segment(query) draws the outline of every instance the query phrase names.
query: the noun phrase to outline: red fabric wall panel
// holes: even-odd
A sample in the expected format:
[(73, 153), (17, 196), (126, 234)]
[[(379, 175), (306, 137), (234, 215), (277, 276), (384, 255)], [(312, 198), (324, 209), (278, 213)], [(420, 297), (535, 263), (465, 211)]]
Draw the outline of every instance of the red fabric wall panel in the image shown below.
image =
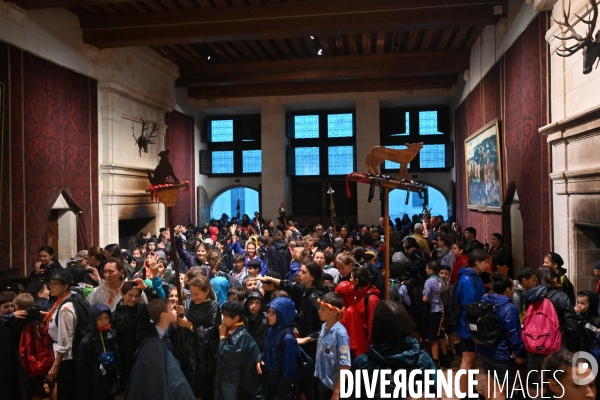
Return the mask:
[[(97, 87), (95, 81), (14, 47), (0, 43), (0, 82), (9, 86), (5, 99), (10, 106), (5, 105), (5, 137), (10, 137), (12, 141), (2, 138), (2, 155), (0, 175), (2, 195), (0, 200), (4, 215), (0, 215), (1, 238), (0, 258), (12, 257), (12, 267), (19, 269), (19, 273), (30, 272), (37, 258), (37, 250), (46, 244), (47, 219), (53, 204), (62, 190), (66, 191), (82, 211), (77, 217), (83, 218), (87, 243), (95, 243), (98, 238), (98, 208), (97, 103)], [(3, 265), (0, 269), (6, 269), (9, 265)], [(6, 179), (9, 170), (11, 179)], [(9, 209), (12, 218), (8, 218)]]
[(26, 257), (24, 233), (25, 235), (24, 222), (24, 202), (23, 175), (23, 144), (22, 135), (24, 120), (23, 106), (24, 100), (23, 88), (21, 84), (23, 63), (23, 51), (14, 47), (10, 47), (10, 60), (11, 80), (10, 90), (11, 146), (9, 150), (10, 155), (11, 181), (10, 180), (11, 187), (9, 196), (11, 200), (11, 205), (10, 209), (11, 217), (11, 230), (12, 251), (11, 253), (12, 263), (11, 267), (22, 266)]
[[(8, 134), (10, 126), (9, 121), (9, 109), (8, 105), (9, 97), (9, 46), (0, 41), (0, 85), (2, 85), (2, 99), (0, 99), (2, 107), (1, 123), (0, 148), (0, 254), (6, 261), (10, 255), (10, 226), (9, 215), (10, 201), (9, 197), (10, 193), (9, 178), (10, 180), (9, 147), (10, 134)], [(4, 268), (11, 267), (6, 265)]]
[(177, 178), (183, 181), (189, 181), (190, 185), (190, 192), (181, 192), (176, 206), (174, 206), (173, 213), (174, 224), (187, 224), (190, 219), (195, 223), (195, 170), (194, 147), (194, 119), (184, 114), (177, 111), (165, 114), (165, 124), (167, 125), (166, 138), (166, 145), (170, 150), (170, 160)]
[(547, 123), (546, 101), (547, 97), (546, 76), (548, 72), (546, 66), (547, 51), (544, 36), (546, 30), (546, 19), (540, 15), (521, 35), (497, 64), (487, 74), (455, 112), (457, 154), (457, 186), (458, 190), (457, 205), (458, 221), (463, 227), (472, 226), (478, 230), (478, 238), (482, 241), (488, 241), (492, 232), (502, 232), (502, 219), (500, 214), (478, 212), (467, 209), (465, 181), (465, 163), (464, 139), (498, 117), (500, 122), (503, 186), (504, 193), (510, 181), (514, 179), (521, 204), (521, 212), (524, 223), (524, 240), (527, 245), (526, 264), (534, 267), (539, 264), (541, 255), (549, 249), (549, 200), (547, 144), (544, 137), (538, 133), (538, 129)]

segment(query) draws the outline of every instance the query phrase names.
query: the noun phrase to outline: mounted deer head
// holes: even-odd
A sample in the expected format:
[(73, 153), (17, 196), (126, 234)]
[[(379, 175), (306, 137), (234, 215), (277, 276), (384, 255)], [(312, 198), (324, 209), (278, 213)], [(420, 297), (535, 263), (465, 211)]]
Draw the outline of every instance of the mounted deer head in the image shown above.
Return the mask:
[[(560, 22), (553, 18), (554, 22), (560, 26), (562, 35), (561, 37), (554, 35), (555, 38), (564, 41), (574, 39), (578, 42), (571, 46), (567, 46), (563, 43), (557, 50), (557, 55), (564, 57), (568, 57), (583, 49), (583, 56), (584, 60), (583, 73), (588, 74), (592, 71), (594, 63), (600, 56), (600, 31), (596, 32), (595, 36), (592, 37), (595, 29), (598, 17), (598, 6), (595, 0), (589, 0), (592, 9), (588, 19), (584, 17), (574, 14), (578, 21), (588, 25), (588, 28), (585, 36), (580, 36), (569, 22), (571, 11), (571, 0), (569, 0), (569, 5), (568, 10), (563, 9), (564, 22)], [(586, 5), (587, 13), (589, 13), (589, 9)]]
[[(140, 158), (142, 150), (146, 153), (148, 153), (148, 144), (157, 144), (158, 131), (159, 127), (157, 122), (149, 122), (148, 120), (144, 121), (142, 118), (142, 127), (140, 136), (138, 137), (135, 136), (134, 126), (132, 126), (132, 134), (139, 149)], [(150, 132), (147, 131), (150, 129)]]

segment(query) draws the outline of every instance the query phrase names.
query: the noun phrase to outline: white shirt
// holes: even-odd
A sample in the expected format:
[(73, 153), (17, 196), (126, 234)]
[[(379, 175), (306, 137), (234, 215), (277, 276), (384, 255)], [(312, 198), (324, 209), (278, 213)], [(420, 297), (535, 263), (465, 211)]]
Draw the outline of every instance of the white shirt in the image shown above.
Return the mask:
[[(72, 303), (69, 302), (61, 306), (57, 306), (53, 314), (48, 327), (48, 332), (53, 341), (53, 349), (55, 354), (60, 353), (66, 354), (62, 360), (69, 360), (73, 359), (73, 352), (72, 345), (74, 334), (74, 328), (77, 323), (77, 317)], [(58, 319), (58, 327), (56, 323), (56, 316), (59, 310)], [(70, 297), (72, 295), (68, 295), (63, 301), (63, 302)]]
[[(116, 306), (121, 299), (122, 298), (120, 288), (113, 290), (109, 288), (104, 279), (102, 279), (99, 284), (90, 294), (87, 299), (91, 306), (95, 304), (104, 304), (108, 306), (111, 310), (111, 312), (115, 310)], [(140, 297), (139, 303), (147, 303), (147, 297), (143, 291)], [(112, 302), (108, 302), (111, 300), (111, 292), (113, 296)]]

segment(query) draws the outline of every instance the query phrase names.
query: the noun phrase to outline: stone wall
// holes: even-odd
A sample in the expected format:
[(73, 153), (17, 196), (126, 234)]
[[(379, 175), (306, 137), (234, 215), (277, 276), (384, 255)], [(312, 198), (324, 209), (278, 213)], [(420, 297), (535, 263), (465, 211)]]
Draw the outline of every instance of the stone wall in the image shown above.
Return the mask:
[[(552, 184), (553, 229), (554, 251), (562, 255), (570, 278), (578, 290), (593, 289), (597, 280), (593, 276), (593, 266), (595, 261), (600, 258), (598, 239), (600, 235), (600, 217), (597, 211), (600, 205), (600, 162), (597, 155), (600, 151), (600, 70), (594, 69), (588, 74), (583, 74), (583, 56), (581, 51), (567, 58), (557, 56), (556, 49), (563, 43), (553, 35), (560, 35), (560, 27), (553, 23), (545, 36), (549, 44), (551, 71), (550, 91), (551, 123), (539, 131), (546, 136), (551, 148), (551, 167), (550, 176)], [(589, 0), (572, 0), (571, 22), (578, 33), (584, 35), (587, 28), (586, 24), (576, 23), (574, 14), (584, 16)], [(563, 6), (569, 6), (567, 1), (559, 0), (553, 5), (552, 16), (558, 20), (563, 20)], [(574, 45), (575, 41), (567, 41), (566, 46)]]

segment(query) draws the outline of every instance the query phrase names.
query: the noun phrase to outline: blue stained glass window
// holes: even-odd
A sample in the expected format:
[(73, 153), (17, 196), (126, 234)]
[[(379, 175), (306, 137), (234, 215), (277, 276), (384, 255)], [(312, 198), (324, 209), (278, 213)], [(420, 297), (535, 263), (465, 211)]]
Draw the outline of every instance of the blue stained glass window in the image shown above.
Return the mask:
[(319, 138), (319, 115), (304, 115), (302, 116), (294, 116), (294, 137), (297, 139), (304, 139)]
[(421, 168), (445, 168), (445, 144), (435, 144), (433, 145), (424, 145), (420, 153), (420, 164)]
[(353, 137), (353, 114), (348, 113), (346, 114), (330, 114), (327, 116), (328, 122), (328, 138)]
[(410, 133), (410, 112), (406, 112), (405, 115), (405, 132), (401, 133), (390, 134), (392, 135), (390, 136), (408, 136)]
[(423, 111), (419, 113), (419, 135), (440, 135), (444, 133), (438, 131), (438, 115), (437, 111)]
[(223, 174), (234, 173), (234, 151), (212, 151), (212, 174)]
[(211, 142), (233, 142), (233, 120), (211, 120)]
[(295, 150), (295, 169), (296, 175), (300, 176), (315, 175), (320, 175), (319, 147), (296, 147)]
[(328, 149), (328, 171), (329, 175), (346, 175), (350, 173), (354, 170), (354, 150), (353, 146), (330, 146)]
[(243, 173), (262, 173), (262, 154), (261, 150), (242, 150), (242, 159)]
[[(384, 168), (387, 169), (400, 169), (400, 164), (392, 161), (386, 160), (384, 164)], [(384, 146), (387, 148), (399, 150), (404, 149), (408, 148), (407, 147), (403, 145), (397, 145), (393, 146)], [(408, 168), (410, 168), (410, 164), (409, 163)]]

